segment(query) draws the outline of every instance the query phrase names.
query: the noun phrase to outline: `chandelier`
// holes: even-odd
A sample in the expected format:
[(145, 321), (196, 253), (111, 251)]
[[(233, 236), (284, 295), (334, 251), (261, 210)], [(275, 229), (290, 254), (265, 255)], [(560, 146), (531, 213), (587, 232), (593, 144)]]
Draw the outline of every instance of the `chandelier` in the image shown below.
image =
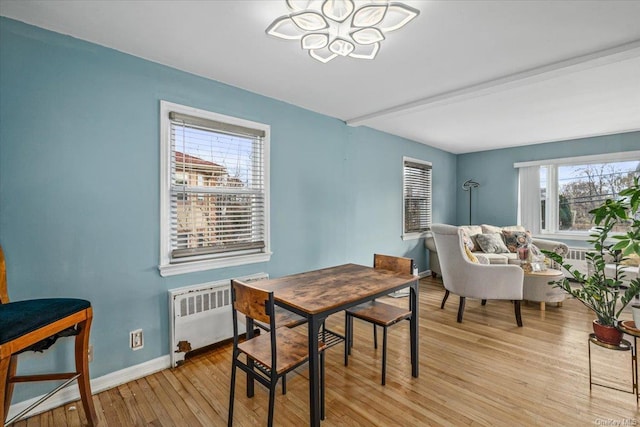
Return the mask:
[(380, 48), (380, 44), (385, 38), (386, 33), (399, 29), (420, 14), (419, 10), (398, 2), (378, 1), (328, 0), (284, 0), (291, 13), (277, 18), (266, 30), (266, 34), (287, 40), (300, 40), (302, 50), (308, 51), (311, 57), (323, 63), (327, 63), (338, 56), (366, 59), (374, 59)]

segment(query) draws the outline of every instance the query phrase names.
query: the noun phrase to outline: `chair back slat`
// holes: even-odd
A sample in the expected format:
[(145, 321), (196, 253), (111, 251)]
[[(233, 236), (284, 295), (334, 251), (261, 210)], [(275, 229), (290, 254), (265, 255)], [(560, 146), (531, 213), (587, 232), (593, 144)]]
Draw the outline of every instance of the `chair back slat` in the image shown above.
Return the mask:
[(236, 280), (232, 280), (233, 295), (234, 299), (233, 304), (235, 309), (245, 315), (255, 320), (268, 324), (270, 324), (271, 313), (267, 310), (269, 300), (273, 293), (260, 289), (252, 287), (245, 283)]
[(409, 274), (413, 274), (413, 259), (409, 258), (400, 257), (385, 255), (378, 254), (374, 254), (374, 269), (381, 269), (400, 273)]
[(0, 246), (0, 304), (5, 304), (9, 302), (8, 292), (7, 288), (6, 265), (5, 259), (3, 251), (2, 246)]

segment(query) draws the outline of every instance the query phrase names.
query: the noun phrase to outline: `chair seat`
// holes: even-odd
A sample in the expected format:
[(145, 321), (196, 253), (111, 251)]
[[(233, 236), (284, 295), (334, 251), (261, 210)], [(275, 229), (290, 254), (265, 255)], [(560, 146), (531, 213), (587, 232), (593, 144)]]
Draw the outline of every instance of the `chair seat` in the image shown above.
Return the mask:
[(86, 300), (69, 298), (52, 298), (50, 299), (37, 299), (13, 302), (0, 305), (0, 344), (4, 344), (66, 317), (90, 307), (90, 302)]
[(354, 307), (347, 310), (346, 311), (348, 315), (365, 320), (371, 323), (381, 326), (389, 326), (402, 320), (410, 318), (412, 314), (410, 310), (381, 302), (379, 301), (372, 301)]
[[(288, 328), (276, 328), (276, 339), (278, 343), (277, 352), (276, 356), (278, 365), (275, 371), (279, 374), (287, 371), (308, 360), (308, 344), (306, 335)], [(264, 334), (253, 338), (238, 345), (238, 349), (271, 370), (271, 338), (270, 334)], [(326, 348), (324, 342), (318, 342), (319, 351), (323, 351)]]

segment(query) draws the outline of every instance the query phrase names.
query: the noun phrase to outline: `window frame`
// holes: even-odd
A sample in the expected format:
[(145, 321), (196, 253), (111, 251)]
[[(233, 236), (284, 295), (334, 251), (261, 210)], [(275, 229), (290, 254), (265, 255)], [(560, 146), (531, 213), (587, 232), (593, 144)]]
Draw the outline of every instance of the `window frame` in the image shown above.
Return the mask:
[[(521, 168), (537, 166), (539, 171), (543, 167), (547, 168), (547, 181), (545, 211), (545, 220), (547, 228), (542, 230), (542, 223), (539, 224), (539, 235), (543, 237), (556, 238), (562, 240), (572, 240), (587, 241), (590, 237), (591, 231), (587, 230), (582, 231), (574, 230), (563, 231), (558, 229), (559, 196), (558, 177), (558, 168), (564, 166), (591, 164), (610, 163), (629, 161), (640, 161), (640, 150), (610, 153), (534, 161), (514, 163), (514, 168)], [(518, 196), (518, 205), (519, 219), (521, 216), (521, 195)], [(547, 225), (552, 223), (552, 228)], [(542, 212), (540, 212), (540, 218), (542, 218)]]
[[(194, 272), (270, 261), (271, 256), (270, 235), (270, 126), (265, 124), (225, 115), (161, 100), (160, 105), (160, 246), (160, 259), (158, 268), (162, 277)], [(261, 130), (265, 132), (263, 143), (264, 161), (264, 240), (265, 246), (262, 252), (251, 254), (238, 254), (225, 257), (215, 257), (204, 259), (200, 256), (189, 257), (178, 262), (172, 262), (171, 253), (171, 160), (171, 125), (169, 117), (170, 111), (233, 125)]]
[[(402, 240), (413, 240), (425, 237), (430, 234), (430, 228), (433, 222), (432, 210), (433, 192), (433, 167), (432, 162), (410, 157), (404, 156), (403, 155), (402, 170)], [(406, 232), (406, 215), (405, 208), (406, 204), (405, 191), (407, 182), (406, 181), (406, 171), (407, 163), (414, 163), (426, 166), (430, 169), (428, 187), (429, 185), (428, 192), (429, 196), (428, 203), (428, 225), (426, 230), (418, 232)]]

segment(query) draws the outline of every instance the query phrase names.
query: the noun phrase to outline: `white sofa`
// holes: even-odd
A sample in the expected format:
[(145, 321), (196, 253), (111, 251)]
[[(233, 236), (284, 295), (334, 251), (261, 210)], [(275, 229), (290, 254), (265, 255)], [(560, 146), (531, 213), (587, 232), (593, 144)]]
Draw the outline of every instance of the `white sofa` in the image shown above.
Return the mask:
[[(525, 228), (517, 225), (516, 226), (498, 227), (486, 224), (479, 225), (459, 226), (464, 230), (466, 235), (472, 239), (479, 234), (492, 234), (506, 232), (526, 232)], [(509, 264), (510, 260), (514, 263), (518, 258), (517, 253), (486, 253), (479, 248), (475, 248), (471, 251), (475, 255), (487, 259), (490, 264)], [(532, 238), (531, 242), (540, 249), (551, 251), (563, 256), (567, 255), (569, 250), (567, 245), (561, 242), (544, 239)], [(433, 276), (442, 275), (440, 264), (434, 240), (432, 236), (425, 237), (425, 245), (429, 252), (430, 269)]]

